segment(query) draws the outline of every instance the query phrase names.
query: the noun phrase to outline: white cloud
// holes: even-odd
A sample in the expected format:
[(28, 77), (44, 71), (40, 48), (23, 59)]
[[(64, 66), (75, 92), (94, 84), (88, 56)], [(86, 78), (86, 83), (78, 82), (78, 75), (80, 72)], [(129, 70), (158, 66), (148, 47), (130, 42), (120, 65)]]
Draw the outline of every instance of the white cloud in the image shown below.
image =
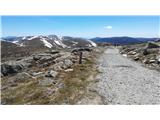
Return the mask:
[(112, 29), (112, 26), (108, 25), (109, 26), (104, 26), (105, 29)]

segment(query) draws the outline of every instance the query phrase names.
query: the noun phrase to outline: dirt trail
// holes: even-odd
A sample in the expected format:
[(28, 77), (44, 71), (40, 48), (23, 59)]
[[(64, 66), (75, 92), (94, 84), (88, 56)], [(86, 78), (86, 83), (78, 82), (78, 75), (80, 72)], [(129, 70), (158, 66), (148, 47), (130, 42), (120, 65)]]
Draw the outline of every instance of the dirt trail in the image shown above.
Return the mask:
[(98, 62), (98, 67), (101, 73), (97, 76), (97, 79), (99, 79), (96, 89), (99, 94), (99, 95), (103, 97), (105, 103), (103, 104), (126, 104), (124, 105), (133, 104), (160, 104), (160, 73), (156, 71), (152, 70), (148, 70), (150, 69), (144, 67), (140, 64), (133, 61), (119, 54), (119, 53), (118, 49), (114, 48), (108, 48), (100, 58)]

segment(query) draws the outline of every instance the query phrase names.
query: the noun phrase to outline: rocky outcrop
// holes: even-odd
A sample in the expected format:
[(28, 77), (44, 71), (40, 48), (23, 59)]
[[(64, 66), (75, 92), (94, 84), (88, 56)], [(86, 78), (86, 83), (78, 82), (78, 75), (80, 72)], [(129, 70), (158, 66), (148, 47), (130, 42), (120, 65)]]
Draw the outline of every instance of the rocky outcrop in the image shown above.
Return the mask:
[(156, 48), (160, 48), (160, 46), (153, 42), (149, 42), (146, 47), (147, 49)]
[(152, 42), (148, 42), (150, 43), (142, 44), (137, 44), (128, 46), (124, 46), (120, 49), (120, 53), (124, 56), (125, 53), (130, 59), (131, 57), (134, 61), (138, 61), (141, 62), (147, 66), (150, 67), (154, 68), (158, 70), (160, 70), (160, 61), (159, 63), (160, 59), (159, 57), (160, 55), (160, 48), (158, 44), (159, 43), (154, 42), (156, 43)]
[(1, 72), (2, 76), (6, 76), (10, 74), (14, 74), (19, 72), (20, 71), (24, 68), (22, 65), (14, 65), (2, 64), (1, 67)]
[(33, 56), (33, 58), (34, 62), (37, 67), (42, 67), (43, 68), (48, 66), (52, 64), (55, 64), (55, 61), (54, 60), (62, 55), (58, 54), (53, 54), (55, 55), (44, 53), (42, 54), (38, 54)]
[(29, 57), (25, 57), (20, 59), (16, 61), (16, 60), (7, 61), (7, 62), (1, 64), (1, 76), (6, 76), (8, 75), (17, 73), (27, 69), (29, 69), (33, 67), (44, 68), (49, 66), (55, 64), (55, 59), (58, 59), (56, 58), (61, 57), (61, 56), (57, 51), (56, 53), (52, 54), (54, 53), (51, 54), (47, 53), (40, 53)]
[(15, 82), (13, 83), (21, 83), (28, 82), (34, 79), (33, 78), (33, 77), (27, 73), (25, 72), (21, 72), (23, 73), (18, 73), (13, 81)]

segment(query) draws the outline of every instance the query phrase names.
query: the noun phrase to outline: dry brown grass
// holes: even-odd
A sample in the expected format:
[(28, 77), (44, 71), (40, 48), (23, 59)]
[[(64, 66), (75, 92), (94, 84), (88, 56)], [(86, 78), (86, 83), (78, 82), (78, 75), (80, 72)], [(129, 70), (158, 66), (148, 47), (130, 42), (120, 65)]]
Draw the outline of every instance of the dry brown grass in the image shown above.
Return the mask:
[[(71, 72), (60, 72), (58, 79), (58, 83), (56, 84), (45, 86), (40, 85), (38, 81), (44, 79), (43, 77), (39, 77), (39, 78), (33, 80), (29, 80), (29, 82), (25, 83), (21, 83), (14, 87), (10, 87), (6, 89), (2, 90), (2, 104), (76, 104), (76, 102), (80, 100), (86, 93), (87, 87), (90, 82), (89, 79), (90, 75), (96, 74), (98, 72), (94, 66), (95, 62), (95, 57), (94, 55), (90, 55), (89, 57), (84, 60), (83, 64), (76, 64), (71, 68), (75, 69)], [(56, 87), (60, 84), (64, 84), (60, 87)]]
[(83, 98), (86, 93), (88, 84), (90, 83), (89, 79), (90, 75), (92, 75), (97, 70), (94, 67), (94, 60), (93, 58), (89, 58), (84, 60), (86, 61), (82, 64), (78, 64), (74, 66), (74, 71), (67, 74), (65, 73), (61, 73), (62, 79), (61, 77), (63, 84), (64, 82), (64, 87), (60, 88), (57, 93), (52, 102), (56, 104), (76, 104), (77, 102), (78, 101)]

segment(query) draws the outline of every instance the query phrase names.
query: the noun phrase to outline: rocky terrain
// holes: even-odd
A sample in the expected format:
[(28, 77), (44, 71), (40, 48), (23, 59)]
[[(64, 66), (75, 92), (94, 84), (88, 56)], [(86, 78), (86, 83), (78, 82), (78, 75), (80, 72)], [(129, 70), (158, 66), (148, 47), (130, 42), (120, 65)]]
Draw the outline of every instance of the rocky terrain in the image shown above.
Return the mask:
[(160, 52), (159, 41), (135, 44), (129, 45), (113, 46), (112, 43), (106, 43), (98, 42), (97, 44), (89, 40), (82, 38), (76, 38), (65, 36), (61, 37), (54, 35), (49, 35), (47, 36), (31, 36), (6, 38), (1, 41), (1, 55), (2, 59), (1, 64), (1, 104), (73, 104), (143, 104), (159, 104), (160, 96), (159, 91), (160, 81)]
[[(67, 38), (62, 44), (62, 40), (55, 39), (56, 36), (51, 36), (47, 37), (38, 36), (40, 37), (33, 37), (19, 38), (18, 37), (19, 41), (14, 41), (10, 42), (6, 41), (1, 41), (2, 50), (1, 48), (2, 55), (1, 70), (1, 104), (75, 104), (85, 95), (89, 76), (94, 70), (90, 70), (90, 72), (88, 72), (93, 66), (93, 52), (94, 48), (93, 48), (96, 44), (91, 41), (83, 39), (79, 40), (81, 38), (73, 38), (70, 40)], [(80, 51), (83, 52), (82, 60), (82, 64), (79, 64), (79, 57)]]
[(156, 70), (160, 71), (160, 42), (156, 41), (158, 42), (151, 42), (139, 44), (131, 45), (127, 45), (123, 46), (120, 48), (120, 52), (122, 55), (132, 59), (135, 61), (143, 63), (143, 65), (144, 65), (152, 69), (156, 69)]

